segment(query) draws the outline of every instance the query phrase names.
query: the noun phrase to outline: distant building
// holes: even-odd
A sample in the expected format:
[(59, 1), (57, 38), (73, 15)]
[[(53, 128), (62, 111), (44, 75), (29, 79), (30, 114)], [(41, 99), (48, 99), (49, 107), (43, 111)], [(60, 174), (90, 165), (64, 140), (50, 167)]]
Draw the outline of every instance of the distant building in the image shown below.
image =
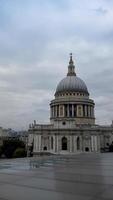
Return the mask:
[(2, 146), (4, 140), (18, 140), (23, 141), (27, 148), (28, 140), (28, 131), (18, 131), (18, 132), (13, 130), (9, 128), (10, 129), (5, 129), (1, 127), (0, 128), (0, 146)]
[(0, 128), (0, 145), (1, 147), (3, 143), (3, 139), (4, 140), (9, 137), (9, 129), (3, 129), (1, 126)]
[(72, 57), (71, 53), (69, 63), (67, 76), (61, 80), (56, 89), (55, 95), (55, 99), (52, 100), (50, 104), (50, 124), (37, 124), (36, 121), (29, 127), (29, 138), (28, 145), (30, 149), (32, 145), (34, 155), (44, 151), (57, 154), (61, 153), (65, 153), (88, 152), (99, 152), (101, 149), (106, 148), (112, 143), (113, 139), (113, 122), (111, 126), (101, 126), (95, 124), (95, 118), (94, 109), (95, 105), (94, 101), (90, 97), (89, 92), (86, 85), (83, 80), (82, 80), (76, 75), (74, 63)]

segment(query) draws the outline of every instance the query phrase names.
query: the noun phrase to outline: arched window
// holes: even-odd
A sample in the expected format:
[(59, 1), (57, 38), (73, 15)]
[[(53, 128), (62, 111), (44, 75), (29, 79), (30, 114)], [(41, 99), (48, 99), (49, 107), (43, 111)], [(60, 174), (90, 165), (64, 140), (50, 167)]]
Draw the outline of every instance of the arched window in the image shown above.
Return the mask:
[(65, 137), (63, 137), (61, 142), (62, 144), (62, 150), (67, 150), (67, 138)]
[(43, 149), (45, 151), (47, 151), (47, 146), (44, 146)]
[(76, 142), (77, 146), (77, 150), (80, 150), (80, 138), (78, 136)]
[(53, 149), (53, 137), (51, 137), (51, 149)]

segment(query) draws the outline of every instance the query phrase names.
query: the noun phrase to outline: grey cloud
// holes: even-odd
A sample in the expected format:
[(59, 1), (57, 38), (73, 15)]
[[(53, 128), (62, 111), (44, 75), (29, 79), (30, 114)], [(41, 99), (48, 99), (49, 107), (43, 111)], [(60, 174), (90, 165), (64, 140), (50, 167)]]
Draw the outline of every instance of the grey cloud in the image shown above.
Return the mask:
[[(0, 117), (1, 125), (5, 126), (5, 125), (18, 128), (27, 126), (32, 119), (36, 119), (43, 122), (48, 120), (49, 102), (54, 96), (55, 89), (59, 81), (67, 74), (68, 54), (72, 51), (74, 55), (77, 74), (86, 81), (89, 89), (96, 102), (96, 108), (97, 118), (103, 121), (105, 116), (109, 122), (112, 116), (112, 111), (108, 108), (108, 104), (112, 106), (112, 100), (111, 96), (112, 90), (112, 72), (113, 60), (112, 56), (113, 48), (113, 30), (112, 26), (113, 22), (113, 15), (112, 13), (113, 3), (109, 1), (111, 5), (105, 1), (91, 1), (87, 0), (83, 1), (77, 1), (73, 0), (67, 1), (57, 1), (47, 0), (46, 3), (40, 0), (26, 1), (19, 0), (21, 1), (1, 1), (0, 4), (0, 93), (1, 99), (0, 106), (1, 110)], [(106, 99), (106, 94), (110, 100)]]
[(111, 94), (113, 93), (113, 86), (112, 88), (113, 82), (113, 71), (110, 67), (110, 69), (107, 69), (99, 73), (96, 73), (92, 76), (94, 77), (89, 78), (88, 81), (87, 81), (91, 88), (92, 88), (93, 92), (95, 92), (97, 94), (102, 94), (100, 95), (106, 94), (104, 95)]
[(96, 73), (87, 80), (87, 82), (89, 86), (91, 94), (95, 102), (96, 111), (96, 115), (97, 121), (98, 122), (102, 124), (106, 123), (109, 124), (110, 124), (112, 119), (113, 119), (113, 86), (112, 88), (113, 82), (113, 75), (112, 70), (113, 72), (112, 68), (101, 71), (100, 73)]
[(105, 15), (108, 11), (109, 10), (102, 8), (104, 7), (100, 7), (96, 9), (93, 10), (99, 14)]

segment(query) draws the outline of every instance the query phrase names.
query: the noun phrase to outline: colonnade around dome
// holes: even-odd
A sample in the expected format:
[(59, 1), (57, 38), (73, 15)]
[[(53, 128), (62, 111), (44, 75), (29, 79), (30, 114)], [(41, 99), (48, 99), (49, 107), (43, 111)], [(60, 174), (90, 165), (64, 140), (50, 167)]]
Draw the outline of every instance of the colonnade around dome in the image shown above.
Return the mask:
[(65, 117), (70, 118), (82, 117), (87, 118), (94, 118), (94, 107), (90, 105), (82, 105), (72, 104), (68, 103), (70, 104), (59, 105), (51, 106), (51, 114), (50, 118), (56, 118), (61, 117), (61, 118)]

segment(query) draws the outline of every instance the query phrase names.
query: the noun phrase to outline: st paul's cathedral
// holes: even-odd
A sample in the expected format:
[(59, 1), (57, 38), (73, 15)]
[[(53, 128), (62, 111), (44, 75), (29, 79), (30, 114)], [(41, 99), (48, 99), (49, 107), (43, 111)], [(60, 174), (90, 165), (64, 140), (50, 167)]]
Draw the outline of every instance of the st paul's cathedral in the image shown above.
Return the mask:
[(60, 81), (56, 88), (55, 94), (55, 98), (50, 102), (50, 124), (37, 124), (35, 120), (32, 125), (29, 126), (29, 134), (28, 145), (29, 149), (32, 145), (34, 155), (40, 154), (42, 152), (48, 152), (54, 154), (65, 154), (63, 153), (70, 154), (80, 152), (100, 152), (101, 149), (106, 148), (112, 143), (113, 139), (113, 124), (107, 126), (103, 126), (95, 124), (95, 104), (93, 100), (90, 96), (88, 89), (84, 81), (79, 78), (76, 73), (74, 63), (72, 58), (72, 54), (70, 54), (70, 58), (68, 68), (67, 76)]

